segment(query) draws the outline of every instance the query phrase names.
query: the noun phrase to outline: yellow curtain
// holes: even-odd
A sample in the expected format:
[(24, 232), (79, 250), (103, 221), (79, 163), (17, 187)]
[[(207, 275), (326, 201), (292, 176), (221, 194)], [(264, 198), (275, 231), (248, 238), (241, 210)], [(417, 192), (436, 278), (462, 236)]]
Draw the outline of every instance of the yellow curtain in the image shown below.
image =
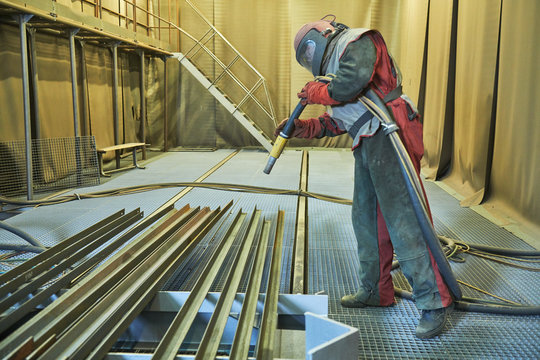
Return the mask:
[(19, 33), (17, 28), (11, 26), (0, 24), (0, 42), (2, 45), (0, 51), (0, 82), (0, 141), (7, 141), (24, 139), (23, 95), (22, 84), (21, 80), (22, 76), (21, 63)]
[(493, 156), (490, 177), (490, 198), (484, 203), (485, 208), (495, 213), (510, 230), (518, 228), (536, 241), (536, 246), (540, 248), (538, 237), (540, 230), (540, 190), (538, 185), (540, 177), (540, 124), (539, 120), (540, 106), (538, 99), (540, 92), (540, 71), (538, 64), (540, 57), (540, 25), (536, 18), (540, 10), (540, 4), (534, 0), (502, 1), (500, 56)]
[(453, 105), (452, 101), (453, 93), (453, 78), (451, 42), (454, 1), (450, 0), (430, 1), (429, 16), (427, 68), (425, 91), (424, 126), (424, 137), (425, 151), (423, 161), (423, 171), (428, 179), (435, 179), (446, 169), (450, 161), (450, 149), (452, 137), (451, 129), (453, 117)]
[(465, 1), (459, 3), (457, 35), (455, 92), (454, 115), (454, 135), (451, 170), (444, 181), (465, 197), (461, 205), (472, 205), (479, 204), (484, 197), (492, 147), (491, 136), (493, 129), (493, 116), (494, 92), (499, 31), (500, 1), (485, 0), (471, 2)]

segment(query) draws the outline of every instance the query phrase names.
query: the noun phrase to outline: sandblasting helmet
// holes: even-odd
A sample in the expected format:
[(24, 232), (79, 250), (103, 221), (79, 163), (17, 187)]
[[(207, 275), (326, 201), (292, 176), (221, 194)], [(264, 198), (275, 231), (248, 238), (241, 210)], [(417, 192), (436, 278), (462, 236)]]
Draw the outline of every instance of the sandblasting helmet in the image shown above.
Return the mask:
[(334, 31), (333, 21), (325, 20), (326, 16), (321, 20), (306, 24), (302, 26), (296, 35), (294, 41), (294, 45), (296, 53), (296, 58), (298, 62), (315, 76), (319, 76), (321, 71), (321, 66), (324, 54), (328, 41), (327, 37)]

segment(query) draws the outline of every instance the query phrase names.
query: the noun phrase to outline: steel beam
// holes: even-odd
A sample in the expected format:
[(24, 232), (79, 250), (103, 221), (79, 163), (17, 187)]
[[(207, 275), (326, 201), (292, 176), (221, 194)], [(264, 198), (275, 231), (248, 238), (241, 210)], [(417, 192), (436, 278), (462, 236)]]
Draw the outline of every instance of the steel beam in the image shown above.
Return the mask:
[[(43, 303), (51, 296), (69, 284), (74, 279), (83, 273), (91, 267), (101, 261), (129, 239), (128, 237), (120, 237), (109, 245), (99, 253), (89, 258), (52, 284), (38, 292), (27, 301), (3, 318), (0, 322), (0, 333), (6, 330), (30, 312), (39, 305)], [(61, 273), (61, 269), (68, 265), (81, 258), (81, 254), (77, 253), (65, 261), (67, 263), (62, 266), (55, 267), (35, 280), (31, 283), (10, 296), (6, 300), (16, 299), (18, 300), (30, 290), (38, 285), (43, 284), (43, 280), (53, 275)], [(138, 212), (135, 214), (129, 214), (124, 216), (125, 221), (112, 231), (96, 241), (91, 245), (91, 249), (93, 250), (107, 241), (113, 236), (122, 231), (134, 222), (142, 217), (142, 213)]]
[(13, 280), (25, 272), (33, 268), (42, 262), (48, 259), (56, 253), (72, 245), (81, 239), (86, 237), (95, 232), (105, 225), (125, 214), (125, 210), (120, 210), (78, 233), (64, 240), (58, 244), (22, 263), (13, 269), (3, 274), (0, 274), (0, 283), (5, 283)]
[[(130, 223), (125, 224), (128, 220), (132, 220), (137, 218), (139, 214), (139, 208), (128, 214), (116, 219), (107, 224), (96, 232), (76, 242), (71, 245), (59, 250), (55, 253), (50, 255), (41, 262), (4, 285), (0, 289), (0, 293), (5, 294), (12, 294), (0, 302), (0, 313), (5, 312), (8, 308), (36, 290), (42, 285), (59, 274), (120, 232), (123, 226), (129, 226)], [(22, 289), (18, 288), (27, 283)]]
[[(150, 239), (169, 231), (174, 232), (175, 228), (171, 229), (167, 227), (174, 216), (181, 217), (190, 210), (185, 207), (152, 227), (145, 234), (122, 249), (98, 269), (91, 277), (87, 277), (77, 284), (62, 296), (62, 301), (55, 301), (37, 314), (31, 319), (0, 342), (0, 357), (5, 356), (19, 347), (27, 338), (32, 337), (36, 346), (42, 345), (52, 334), (58, 334), (62, 327), (70, 323), (86, 310), (105, 293), (110, 290), (112, 285), (125, 276), (129, 271), (124, 265), (129, 261), (140, 261), (146, 257), (148, 251), (155, 249), (156, 242), (149, 243)], [(154, 213), (137, 224), (122, 235), (115, 242), (123, 242), (131, 238), (172, 210), (172, 205)], [(111, 253), (105, 253), (103, 258), (95, 256), (92, 258), (102, 261)]]
[[(306, 293), (306, 264), (308, 264), (307, 257), (308, 242), (307, 229), (307, 216), (308, 212), (307, 207), (308, 201), (306, 197), (302, 196), (298, 196), (296, 216), (296, 229), (294, 245), (294, 259), (292, 271), (291, 293), (296, 294), (302, 294)], [(301, 170), (299, 188), (301, 191), (306, 192), (308, 183), (308, 166), (309, 160), (308, 155), (308, 151), (304, 150), (303, 153)]]
[[(116, 145), (120, 144), (119, 114), (118, 93), (118, 47), (119, 43), (115, 43), (111, 46), (113, 65), (113, 122), (114, 140), (114, 144)], [(118, 149), (115, 153), (116, 164), (116, 168), (120, 168), (120, 155)]]
[(41, 130), (39, 113), (39, 109), (38, 82), (39, 80), (38, 71), (35, 38), (36, 29), (32, 27), (28, 29), (30, 52), (30, 70), (32, 77), (32, 89), (33, 107), (34, 123), (33, 121), (34, 129), (34, 134), (37, 139), (41, 138)]
[(275, 340), (275, 334), (277, 327), (277, 310), (280, 282), (282, 252), (284, 225), (284, 211), (279, 211), (277, 220), (275, 236), (273, 247), (267, 291), (264, 308), (259, 338), (257, 345), (256, 356), (258, 360), (267, 359), (273, 359), (273, 352)]
[(263, 228), (258, 243), (252, 270), (250, 274), (248, 285), (244, 300), (242, 303), (242, 308), (239, 319), (230, 354), (230, 359), (246, 359), (248, 356), (250, 343), (249, 339), (253, 330), (255, 319), (264, 266), (267, 246), (271, 223), (270, 221), (264, 221)]
[[(141, 142), (146, 143), (146, 97), (145, 76), (146, 72), (145, 61), (145, 55), (144, 50), (139, 50), (140, 62), (140, 118)], [(144, 145), (142, 148), (142, 159), (146, 160), (147, 157), (146, 152), (146, 148)]]
[[(87, 358), (88, 355), (102, 339), (103, 335), (108, 333), (124, 315), (132, 312), (137, 301), (143, 297), (150, 301), (150, 298), (143, 296), (152, 283), (162, 278), (162, 273), (208, 223), (216, 215), (207, 208), (204, 208), (196, 214), (180, 229), (180, 236), (166, 236), (160, 247), (141, 262), (136, 262), (125, 278), (109, 292), (92, 308), (71, 327), (44, 353), (44, 357), (53, 359), (68, 358), (80, 359)], [(154, 285), (155, 291), (159, 290)]]
[[(231, 269), (232, 273), (228, 277), (223, 287), (223, 291), (221, 295), (199, 346), (195, 359), (202, 360), (215, 358), (217, 353), (230, 312), (231, 307), (234, 300), (242, 277), (245, 271), (249, 269), (248, 255), (256, 238), (259, 240), (262, 233), (263, 222), (260, 222), (261, 218), (261, 211), (255, 209), (251, 216), (247, 231), (241, 243), (239, 251), (235, 254)], [(248, 342), (250, 337), (245, 338)]]
[(69, 30), (69, 37), (70, 59), (70, 63), (72, 86), (72, 95), (73, 113), (74, 135), (76, 137), (80, 137), (79, 120), (78, 93), (77, 88), (77, 79), (76, 62), (75, 39), (74, 41), (75, 35), (79, 32), (80, 28)]
[(194, 287), (190, 296), (175, 317), (172, 323), (154, 352), (153, 359), (174, 359), (189, 330), (191, 325), (197, 314), (200, 307), (206, 296), (214, 279), (213, 276), (220, 268), (227, 256), (228, 252), (231, 247), (241, 228), (242, 223), (246, 215), (238, 211), (223, 240), (216, 247), (213, 254)]
[(30, 107), (29, 82), (28, 65), (27, 35), (26, 26), (27, 22), (32, 18), (32, 15), (17, 15), (16, 18), (19, 24), (21, 59), (22, 80), (23, 90), (23, 112), (24, 118), (25, 140), (26, 170), (27, 198), (29, 200), (33, 200), (33, 177), (32, 154), (32, 139), (31, 130)]

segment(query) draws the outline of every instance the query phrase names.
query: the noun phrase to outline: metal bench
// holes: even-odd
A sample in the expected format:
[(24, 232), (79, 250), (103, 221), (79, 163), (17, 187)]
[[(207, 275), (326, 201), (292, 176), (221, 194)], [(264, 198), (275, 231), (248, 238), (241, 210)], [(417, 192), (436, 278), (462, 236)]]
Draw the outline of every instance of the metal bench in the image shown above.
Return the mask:
[[(98, 159), (99, 163), (100, 175), (106, 177), (111, 177), (110, 173), (135, 168), (144, 169), (145, 167), (138, 165), (137, 160), (136, 153), (139, 148), (143, 148), (148, 144), (142, 143), (126, 143), (97, 149)], [(116, 157), (116, 169), (105, 172), (103, 165), (103, 155), (109, 151), (115, 151)], [(129, 166), (124, 167), (120, 167), (120, 150), (124, 149), (131, 149), (132, 151), (133, 164)]]

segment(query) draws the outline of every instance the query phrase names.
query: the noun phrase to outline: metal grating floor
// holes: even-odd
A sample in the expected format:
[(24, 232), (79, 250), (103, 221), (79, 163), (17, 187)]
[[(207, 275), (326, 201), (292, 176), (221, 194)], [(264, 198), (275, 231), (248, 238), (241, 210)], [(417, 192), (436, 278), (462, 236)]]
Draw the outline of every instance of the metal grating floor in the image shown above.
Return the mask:
[[(350, 218), (350, 207), (309, 198), (309, 275), (308, 284), (309, 294), (324, 291), (329, 294), (329, 315), (332, 319), (360, 328), (359, 354), (361, 359), (449, 359), (540, 358), (540, 316), (516, 316), (455, 312), (451, 315), (450, 324), (443, 336), (429, 340), (415, 339), (414, 332), (419, 314), (412, 301), (398, 299), (396, 306), (389, 308), (346, 309), (340, 306), (339, 299), (344, 294), (354, 292), (358, 284), (356, 246)], [(6, 221), (20, 227), (49, 246), (58, 242), (110, 214), (124, 208), (129, 211), (139, 207), (148, 215), (180, 191), (180, 187), (118, 197), (94, 199), (31, 209)], [(433, 183), (425, 182), (435, 221), (437, 233), (469, 242), (524, 249), (531, 248), (524, 241), (488, 221), (470, 209), (461, 208), (456, 200)], [(185, 205), (219, 207), (234, 199), (233, 213), (239, 209), (249, 214), (255, 206), (263, 211), (263, 216), (273, 220), (279, 208), (287, 211), (282, 262), (281, 292), (288, 292), (295, 223), (296, 196), (287, 196), (240, 193), (195, 188), (176, 203), (177, 209)], [(146, 163), (146, 170), (132, 170), (119, 174), (99, 186), (76, 190), (82, 193), (140, 184), (167, 182), (193, 181), (234, 151), (219, 150), (214, 152), (173, 152), (161, 155)], [(269, 176), (262, 173), (267, 157), (266, 151), (242, 150), (204, 181), (293, 189), (298, 189), (302, 151), (287, 150), (283, 153)], [(465, 263), (451, 263), (459, 279), (514, 301), (532, 305), (540, 303), (540, 278), (537, 274), (468, 256)], [(350, 150), (315, 150), (309, 152), (309, 191), (352, 198), (353, 158)], [(166, 285), (166, 289), (189, 290), (196, 276), (197, 269), (211, 249), (207, 238)], [(15, 236), (0, 229), (0, 241), (8, 243), (21, 243)], [(492, 299), (466, 287), (462, 287), (464, 295), (488, 299)], [(402, 275), (398, 271), (394, 275), (396, 286), (409, 287)], [(224, 279), (217, 277), (212, 291), (219, 291)], [(0, 271), (5, 271), (8, 264), (0, 264)]]

